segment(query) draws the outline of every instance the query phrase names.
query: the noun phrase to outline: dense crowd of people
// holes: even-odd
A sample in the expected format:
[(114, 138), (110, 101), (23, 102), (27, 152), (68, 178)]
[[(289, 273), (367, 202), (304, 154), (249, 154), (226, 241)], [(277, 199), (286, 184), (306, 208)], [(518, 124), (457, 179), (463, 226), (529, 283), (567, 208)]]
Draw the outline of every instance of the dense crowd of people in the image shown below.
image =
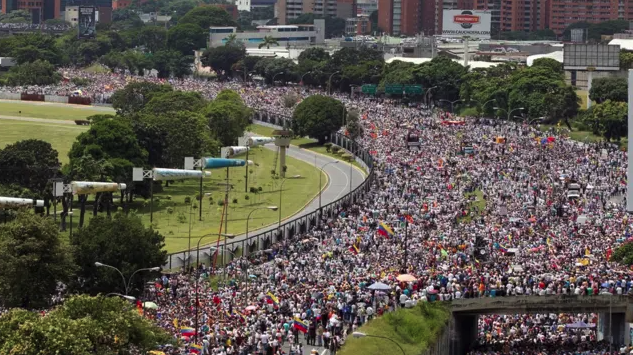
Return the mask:
[(43, 24), (45, 23), (40, 24), (22, 23), (0, 23), (0, 29), (11, 30), (21, 30), (19, 31), (29, 30), (38, 31), (36, 30), (51, 31), (63, 31), (67, 30), (71, 28), (71, 26), (66, 24)]
[[(579, 143), (557, 134), (553, 128), (545, 132), (527, 124), (487, 119), (459, 118), (412, 105), (404, 106), (395, 101), (365, 97), (352, 99), (340, 94), (333, 95), (361, 113), (364, 135), (359, 140), (376, 161), (371, 195), (301, 236), (277, 242), (270, 251), (235, 260), (225, 269), (229, 279), (217, 285), (215, 279), (222, 271), (203, 265), (198, 269), (161, 277), (150, 292), (160, 308), (149, 316), (182, 341), (180, 348), (165, 348), (163, 352), (225, 355), (268, 354), (308, 354), (312, 347), (322, 345), (334, 354), (349, 334), (366, 322), (398, 307), (414, 307), (417, 303), (481, 297), (571, 295), (628, 294), (633, 288), (630, 269), (608, 260), (614, 249), (629, 238), (629, 221), (625, 211), (626, 154), (610, 146)], [(480, 316), (479, 341), (472, 355), (505, 353), (528, 354), (589, 354), (620, 353), (597, 338), (595, 314), (537, 314), (507, 316)], [(303, 97), (312, 94), (295, 87), (263, 87), (191, 79), (169, 80), (114, 74), (92, 74), (64, 68), (65, 78), (80, 77), (91, 79), (90, 85), (79, 87), (68, 80), (57, 86), (18, 88), (27, 92), (65, 95), (80, 90), (98, 102), (106, 102), (112, 93), (135, 79), (169, 83), (177, 89), (201, 92), (208, 99), (224, 88), (236, 89), (250, 107), (290, 116), (293, 109), (284, 107), (281, 96), (292, 91)], [(407, 137), (419, 136), (420, 147), (408, 147)], [(577, 183), (580, 196), (570, 198), (569, 191)], [(371, 289), (379, 281), (387, 288)], [(406, 248), (409, 256), (405, 265), (403, 255)]]

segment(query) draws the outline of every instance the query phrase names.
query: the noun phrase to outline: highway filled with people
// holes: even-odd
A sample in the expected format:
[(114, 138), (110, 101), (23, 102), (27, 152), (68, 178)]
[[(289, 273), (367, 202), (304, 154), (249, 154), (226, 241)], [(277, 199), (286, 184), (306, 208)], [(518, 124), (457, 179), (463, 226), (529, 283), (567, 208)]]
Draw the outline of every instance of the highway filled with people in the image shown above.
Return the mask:
[[(413, 307), (417, 303), (467, 298), (529, 295), (540, 297), (557, 294), (596, 296), (602, 293), (627, 294), (632, 290), (631, 272), (627, 267), (608, 261), (615, 249), (629, 238), (629, 221), (625, 210), (626, 154), (611, 146), (579, 143), (558, 134), (558, 128), (543, 129), (520, 122), (456, 117), (415, 105), (401, 105), (398, 101), (365, 97), (350, 99), (347, 95), (335, 94), (347, 107), (359, 110), (364, 134), (359, 140), (376, 162), (369, 196), (304, 234), (275, 243), (270, 250), (235, 260), (224, 270), (206, 265), (163, 277), (153, 285), (150, 294), (159, 308), (146, 314), (183, 341), (181, 348), (165, 348), (168, 353), (237, 354), (307, 354), (314, 347), (335, 352), (349, 334), (367, 321), (400, 307)], [(507, 345), (517, 354), (559, 353), (588, 354), (607, 354), (611, 349), (596, 337), (594, 314), (556, 315), (481, 316), (479, 322), (479, 346), (472, 355), (504, 353)], [(265, 87), (191, 79), (167, 80), (112, 74), (92, 74), (64, 68), (64, 78), (82, 77), (92, 79), (89, 85), (78, 87), (69, 80), (59, 85), (16, 88), (16, 92), (71, 95), (78, 90), (98, 103), (105, 103), (114, 91), (137, 79), (171, 84), (176, 89), (199, 92), (209, 99), (223, 89), (235, 89), (250, 107), (291, 117), (293, 109), (283, 106), (282, 96), (291, 92), (303, 97), (320, 92), (299, 87)], [(408, 147), (408, 137), (418, 137), (419, 147)], [(225, 272), (229, 276), (226, 282), (217, 278)]]

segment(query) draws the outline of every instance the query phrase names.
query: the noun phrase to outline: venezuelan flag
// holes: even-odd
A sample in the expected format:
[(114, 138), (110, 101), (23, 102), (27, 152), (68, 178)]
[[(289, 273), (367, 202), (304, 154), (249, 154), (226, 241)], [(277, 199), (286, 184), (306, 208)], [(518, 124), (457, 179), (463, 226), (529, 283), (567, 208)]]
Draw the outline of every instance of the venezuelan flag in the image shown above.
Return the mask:
[(357, 255), (359, 252), (359, 250), (357, 246), (355, 245), (353, 245), (349, 247), (349, 251), (355, 255)]
[(393, 236), (394, 234), (393, 230), (386, 224), (384, 222), (380, 222), (378, 230), (378, 233), (383, 236), (388, 238), (389, 236)]
[(246, 322), (246, 318), (244, 314), (240, 312), (234, 311), (234, 314), (239, 318), (241, 322), (245, 323)]
[(203, 347), (202, 349), (202, 345), (196, 344), (191, 344), (190, 347), (190, 353), (197, 354), (198, 354), (202, 353)]
[(307, 333), (308, 329), (308, 324), (298, 318), (295, 318), (294, 321), (294, 328), (299, 330), (299, 331), (303, 333)]
[(277, 297), (270, 292), (268, 292), (267, 295), (267, 300), (269, 304), (271, 303), (275, 305), (278, 305), (279, 303), (279, 301)]
[(195, 334), (195, 329), (187, 327), (184, 327), (180, 329), (181, 336), (194, 336)]

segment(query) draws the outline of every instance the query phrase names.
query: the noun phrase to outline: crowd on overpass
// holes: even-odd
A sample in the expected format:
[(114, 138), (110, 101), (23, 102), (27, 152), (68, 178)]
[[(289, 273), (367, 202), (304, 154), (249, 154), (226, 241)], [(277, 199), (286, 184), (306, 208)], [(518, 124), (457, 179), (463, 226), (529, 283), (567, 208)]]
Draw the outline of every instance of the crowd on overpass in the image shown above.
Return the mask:
[[(557, 134), (553, 128), (546, 132), (526, 124), (474, 118), (452, 118), (418, 107), (400, 106), (396, 101), (368, 98), (352, 99), (336, 94), (347, 106), (360, 110), (364, 134), (360, 141), (373, 156), (376, 164), (370, 195), (308, 233), (275, 244), (271, 251), (249, 260), (245, 271), (241, 260), (236, 260), (225, 270), (232, 280), (215, 291), (205, 277), (223, 270), (209, 270), (208, 266), (159, 279), (156, 284), (158, 311), (152, 315), (163, 327), (182, 339), (188, 351), (210, 354), (277, 354), (292, 351), (287, 344), (302, 343), (304, 354), (321, 341), (334, 353), (349, 333), (367, 321), (399, 307), (412, 307), (417, 303), (467, 298), (527, 295), (538, 297), (559, 294), (599, 297), (603, 294), (628, 294), (633, 286), (629, 269), (608, 260), (614, 249), (629, 238), (629, 223), (622, 194), (626, 177), (625, 154), (611, 147), (577, 143)], [(531, 327), (536, 316), (508, 318), (482, 317), (481, 344), (498, 347), (501, 342), (527, 347), (526, 339), (535, 334), (541, 345), (565, 343), (562, 349), (575, 353), (601, 353), (604, 348), (594, 336), (568, 331), (564, 325), (579, 320), (593, 321), (590, 315), (563, 315), (550, 322)], [(210, 99), (223, 88), (236, 88), (250, 107), (291, 116), (293, 110), (285, 107), (280, 98), (289, 91), (308, 96), (301, 89), (280, 87), (269, 88), (187, 79), (167, 81), (177, 89), (198, 91)], [(90, 86), (78, 88), (69, 80), (58, 86), (18, 88), (32, 93), (70, 94), (77, 89), (99, 101), (105, 101), (113, 91), (134, 80), (163, 81), (155, 78), (139, 78), (115, 74), (93, 74), (67, 69), (64, 77), (80, 76), (92, 79)], [(419, 136), (420, 148), (407, 147), (408, 133)], [(573, 183), (580, 185), (579, 197), (568, 198), (568, 188)], [(388, 287), (382, 291), (369, 288), (380, 281)], [(196, 328), (196, 308), (200, 310)]]

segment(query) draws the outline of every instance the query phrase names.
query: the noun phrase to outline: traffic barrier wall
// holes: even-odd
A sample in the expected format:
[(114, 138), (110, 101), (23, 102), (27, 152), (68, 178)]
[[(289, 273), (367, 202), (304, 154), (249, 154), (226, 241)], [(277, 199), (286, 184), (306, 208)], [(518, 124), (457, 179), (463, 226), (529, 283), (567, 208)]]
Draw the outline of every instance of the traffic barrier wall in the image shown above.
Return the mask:
[(19, 93), (1, 92), (0, 93), (0, 99), (9, 100), (21, 100), (21, 94)]
[(87, 105), (91, 105), (91, 100), (89, 97), (71, 96), (69, 97), (68, 98), (68, 103), (72, 104)]
[(49, 95), (45, 95), (45, 102), (67, 103), (69, 101), (67, 96)]
[(21, 100), (24, 101), (45, 101), (45, 99), (44, 95), (38, 94), (32, 94), (22, 93), (21, 96)]

